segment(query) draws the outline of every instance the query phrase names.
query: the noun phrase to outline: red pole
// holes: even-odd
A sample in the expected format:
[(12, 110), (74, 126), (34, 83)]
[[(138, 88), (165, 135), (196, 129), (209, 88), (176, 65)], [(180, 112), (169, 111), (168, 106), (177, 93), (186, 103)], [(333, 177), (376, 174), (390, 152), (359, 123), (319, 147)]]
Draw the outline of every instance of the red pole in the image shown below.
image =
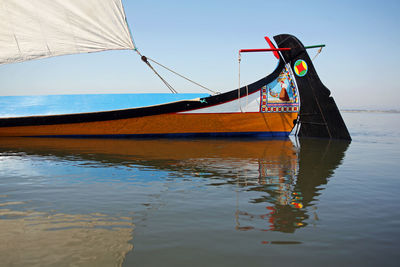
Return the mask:
[(288, 51), (292, 48), (269, 48), (267, 49), (243, 49), (239, 50), (239, 53), (246, 52), (266, 52), (283, 51)]
[[(276, 48), (269, 38), (270, 37), (266, 36), (264, 37), (267, 42), (268, 43), (270, 48)], [(279, 60), (280, 57), (277, 51), (273, 51), (274, 56)]]

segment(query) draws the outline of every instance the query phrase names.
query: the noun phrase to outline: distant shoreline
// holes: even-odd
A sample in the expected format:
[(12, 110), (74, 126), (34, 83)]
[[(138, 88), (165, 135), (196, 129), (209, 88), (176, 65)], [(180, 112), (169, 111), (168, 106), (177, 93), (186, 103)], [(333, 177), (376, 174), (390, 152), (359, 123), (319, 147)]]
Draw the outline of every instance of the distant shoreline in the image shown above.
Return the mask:
[(341, 112), (359, 112), (376, 113), (400, 113), (400, 110), (376, 110), (370, 109), (372, 110), (366, 109), (340, 109)]

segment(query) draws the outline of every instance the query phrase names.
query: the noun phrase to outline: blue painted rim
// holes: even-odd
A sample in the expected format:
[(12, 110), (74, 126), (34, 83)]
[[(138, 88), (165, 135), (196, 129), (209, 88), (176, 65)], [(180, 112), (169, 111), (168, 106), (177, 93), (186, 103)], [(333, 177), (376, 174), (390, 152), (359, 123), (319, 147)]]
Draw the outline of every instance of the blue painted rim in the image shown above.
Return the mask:
[(201, 137), (210, 138), (216, 137), (237, 138), (255, 137), (258, 138), (287, 138), (290, 134), (290, 132), (217, 132), (213, 133), (176, 133), (154, 134), (127, 134), (105, 135), (57, 135), (35, 136), (25, 136), (28, 137), (40, 137), (47, 138), (51, 137), (58, 138), (103, 138), (120, 139), (127, 138), (125, 139), (134, 138), (197, 138)]

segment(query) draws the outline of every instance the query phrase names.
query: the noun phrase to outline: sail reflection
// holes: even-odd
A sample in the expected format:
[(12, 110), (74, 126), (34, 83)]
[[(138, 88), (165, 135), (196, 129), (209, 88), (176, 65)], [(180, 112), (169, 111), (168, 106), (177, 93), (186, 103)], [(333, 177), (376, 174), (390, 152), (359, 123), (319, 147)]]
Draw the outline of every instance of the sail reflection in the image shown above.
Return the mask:
[[(18, 154), (31, 155), (43, 157), (55, 157), (62, 160), (82, 162), (86, 165), (88, 161), (93, 166), (123, 166), (129, 168), (144, 168), (154, 170), (166, 171), (169, 177), (178, 178), (184, 177), (201, 178), (208, 186), (219, 187), (229, 186), (234, 189), (231, 197), (238, 200), (235, 214), (236, 230), (242, 230), (278, 231), (292, 234), (297, 229), (306, 226), (309, 222), (310, 214), (316, 216), (310, 208), (318, 202), (318, 197), (334, 171), (341, 163), (349, 143), (342, 141), (307, 139), (295, 140), (295, 144), (290, 140), (214, 140), (210, 139), (186, 140), (156, 139), (138, 140), (90, 139), (2, 138), (0, 142), (0, 155)], [(241, 205), (246, 192), (255, 193), (245, 199), (246, 205)], [(142, 177), (146, 182), (151, 183), (151, 177)], [(256, 204), (258, 209), (249, 209)]]
[(0, 251), (2, 266), (117, 266), (121, 266), (127, 253), (132, 250), (133, 246), (130, 242), (132, 238), (133, 227), (132, 218), (124, 217), (116, 218), (101, 214), (70, 214), (12, 210), (11, 206), (16, 204), (20, 205), (25, 203), (2, 202), (0, 210)]

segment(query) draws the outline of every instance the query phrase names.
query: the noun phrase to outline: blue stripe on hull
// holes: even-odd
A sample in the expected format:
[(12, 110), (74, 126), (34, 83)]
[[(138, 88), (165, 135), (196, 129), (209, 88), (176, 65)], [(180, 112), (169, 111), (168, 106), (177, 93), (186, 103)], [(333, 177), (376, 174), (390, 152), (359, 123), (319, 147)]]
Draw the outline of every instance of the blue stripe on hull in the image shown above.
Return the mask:
[(164, 104), (166, 103), (210, 96), (209, 94), (185, 93), (178, 94), (162, 93), (144, 93), (142, 94), (97, 94), (75, 95), (57, 95), (35, 96), (0, 96), (0, 118), (9, 117), (37, 116), (50, 115), (68, 114), (105, 111), (143, 107), (147, 106)]
[(243, 138), (249, 137), (256, 138), (287, 138), (291, 132), (216, 132), (214, 133), (179, 133), (157, 134), (127, 134), (105, 135), (57, 135), (35, 136), (26, 136), (29, 137), (47, 137), (70, 138), (116, 138), (114, 139), (123, 138), (187, 138), (210, 137)]

